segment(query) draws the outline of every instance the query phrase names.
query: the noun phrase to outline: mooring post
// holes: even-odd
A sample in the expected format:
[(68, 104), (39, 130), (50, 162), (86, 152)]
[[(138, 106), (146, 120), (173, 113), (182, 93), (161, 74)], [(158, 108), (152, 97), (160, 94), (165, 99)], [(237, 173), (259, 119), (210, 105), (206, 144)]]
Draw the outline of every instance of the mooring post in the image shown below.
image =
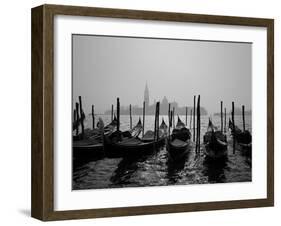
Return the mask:
[[(170, 117), (169, 126), (172, 127), (172, 121), (173, 113), (171, 109), (170, 113)], [(171, 133), (169, 130), (170, 135), (169, 139), (169, 141), (171, 137)]]
[(233, 137), (233, 154), (235, 154), (235, 139), (236, 135), (235, 126), (235, 122), (234, 117), (235, 113), (234, 102), (232, 102), (232, 116), (233, 130), (232, 129)]
[(142, 135), (144, 138), (144, 134), (145, 122), (145, 100), (143, 103), (143, 122)]
[(82, 106), (82, 100), (81, 96), (79, 96), (79, 100), (80, 110), (81, 123), (82, 133), (82, 137), (84, 137), (84, 121), (85, 117)]
[(120, 102), (118, 97), (117, 99), (117, 130), (119, 133), (120, 129)]
[(157, 107), (158, 103), (157, 101), (155, 108), (155, 113), (154, 128), (154, 142), (156, 139), (157, 134), (156, 136), (157, 133), (157, 124), (156, 126), (157, 120)]
[(94, 109), (94, 105), (92, 105), (92, 120), (93, 124), (92, 125), (93, 129), (95, 129), (95, 120)]
[(77, 124), (78, 123), (77, 120), (76, 115), (76, 111), (74, 108), (73, 115), (73, 124), (72, 131), (76, 130)]
[(175, 129), (175, 107), (173, 107), (173, 129)]
[(199, 104), (197, 105), (199, 105), (198, 110), (199, 114), (198, 115), (198, 128), (199, 126), (198, 131), (198, 153), (200, 153), (200, 142), (201, 128), (201, 114), (200, 99), (200, 94), (198, 97), (199, 100), (198, 101)]
[(185, 124), (187, 127), (187, 119), (188, 111), (188, 107), (186, 107), (186, 113), (185, 111), (186, 115), (185, 114), (186, 117)]
[(224, 108), (224, 133), (226, 133), (226, 108)]
[(113, 121), (114, 109), (114, 105), (112, 103), (111, 108), (111, 123)]
[(171, 109), (171, 105), (169, 102), (168, 109), (168, 138), (170, 138), (170, 134), (171, 120), (171, 114), (170, 116)]
[(190, 123), (189, 127), (191, 131), (192, 119), (192, 115), (193, 113), (191, 108), (190, 117)]
[(243, 132), (245, 132), (245, 107), (246, 106), (242, 105), (242, 112), (243, 126)]
[(200, 123), (201, 125), (200, 118), (201, 118), (200, 115), (201, 114), (200, 111), (200, 95), (198, 95), (197, 106), (197, 129), (196, 144), (196, 153), (199, 153), (200, 151), (200, 126), (201, 128)]
[(131, 103), (129, 107), (130, 119), (130, 129), (132, 129), (132, 114)]
[(195, 117), (196, 105), (195, 107), (196, 103), (196, 97), (194, 94), (194, 100), (193, 115), (193, 142), (195, 142)]
[(157, 142), (159, 139), (159, 125), (160, 111), (160, 102), (157, 102)]
[(221, 113), (220, 111), (221, 121), (221, 131), (223, 134), (223, 101), (220, 102), (221, 108)]
[(80, 122), (79, 115), (79, 103), (76, 102), (76, 118), (77, 122), (76, 127), (76, 134), (78, 137), (79, 131), (79, 126)]

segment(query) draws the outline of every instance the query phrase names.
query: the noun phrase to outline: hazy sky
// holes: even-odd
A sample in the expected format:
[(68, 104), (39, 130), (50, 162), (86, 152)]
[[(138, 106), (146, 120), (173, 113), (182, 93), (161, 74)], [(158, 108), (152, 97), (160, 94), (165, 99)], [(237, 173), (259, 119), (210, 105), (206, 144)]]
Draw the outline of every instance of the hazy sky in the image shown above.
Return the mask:
[(78, 95), (82, 95), (84, 112), (89, 113), (93, 103), (97, 113), (102, 113), (116, 102), (116, 97), (120, 98), (121, 105), (142, 105), (145, 83), (148, 83), (150, 95), (150, 103), (154, 100), (161, 100), (165, 96), (171, 101), (177, 101), (180, 106), (193, 105), (193, 95), (201, 94), (201, 106), (205, 107), (209, 113), (220, 112), (220, 101), (223, 100), (228, 112), (231, 106), (231, 102), (235, 101), (237, 107), (245, 105), (246, 110), (251, 109), (251, 43), (214, 42), (202, 41), (132, 38), (77, 35), (73, 35), (73, 102), (78, 101)]

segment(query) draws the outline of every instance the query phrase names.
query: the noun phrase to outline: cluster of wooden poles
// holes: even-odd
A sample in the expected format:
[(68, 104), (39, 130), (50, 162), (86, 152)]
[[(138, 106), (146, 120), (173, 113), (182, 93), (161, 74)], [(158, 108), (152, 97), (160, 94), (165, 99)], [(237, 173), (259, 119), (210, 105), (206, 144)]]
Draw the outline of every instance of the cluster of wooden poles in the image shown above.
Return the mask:
[[(232, 130), (233, 134), (237, 134), (236, 133), (235, 120), (234, 114), (235, 116), (234, 109), (234, 102), (232, 102), (232, 112), (231, 112), (233, 127), (233, 132)], [(244, 133), (246, 129), (245, 128), (245, 107), (246, 106), (242, 105), (242, 117), (243, 127), (243, 131)], [(235, 135), (233, 137), (233, 153), (235, 153)]]
[[(78, 137), (79, 133), (79, 124), (81, 124), (82, 133), (81, 134), (83, 138), (84, 134), (84, 122), (85, 116), (82, 106), (82, 99), (80, 95), (79, 98), (79, 104), (77, 101), (75, 107), (73, 114), (74, 116), (74, 129), (76, 130), (76, 134)], [(79, 114), (80, 111), (80, 116)]]
[[(226, 108), (224, 108), (224, 112), (223, 111), (223, 101), (220, 102), (221, 106), (221, 110), (220, 114), (221, 120), (221, 131), (222, 133), (226, 133), (227, 129), (226, 128)], [(236, 103), (232, 102), (231, 119), (231, 120), (233, 124), (233, 129), (232, 133), (235, 134), (235, 104)], [(243, 128), (243, 132), (245, 132), (245, 107), (246, 106), (242, 105), (242, 114)], [(233, 136), (233, 152), (235, 155), (235, 136)], [(224, 114), (224, 118), (223, 115), (223, 113)]]
[[(85, 114), (82, 107), (82, 99), (80, 95), (79, 98), (79, 104), (77, 101), (75, 104), (75, 108), (73, 112), (74, 121), (73, 126), (74, 128), (72, 129), (76, 131), (76, 136), (80, 135), (79, 134), (79, 125), (81, 125), (81, 138), (83, 138), (85, 133), (85, 125), (84, 127)], [(92, 128), (95, 129), (95, 112), (94, 105), (92, 105)]]
[[(196, 106), (196, 96), (194, 96), (194, 107), (190, 113), (190, 128), (191, 130), (192, 119), (193, 117), (193, 141), (197, 143), (199, 148), (200, 144), (200, 94), (197, 101), (197, 109)], [(74, 122), (77, 136), (79, 133), (79, 124), (81, 124), (82, 136), (84, 135), (84, 125), (85, 115), (82, 106), (82, 99), (79, 95), (79, 102), (80, 103), (76, 102), (76, 109), (74, 109)], [(159, 137), (159, 124), (160, 106), (160, 102), (157, 102), (156, 104), (154, 129), (156, 138)], [(171, 104), (169, 104), (168, 114), (169, 124), (169, 135), (170, 133), (170, 129), (171, 127), (175, 128), (175, 107), (171, 108)], [(120, 131), (120, 101), (118, 97), (117, 100), (116, 114), (117, 120), (117, 130)], [(142, 135), (144, 136), (145, 121), (146, 109), (146, 104), (144, 100), (143, 105), (143, 111), (142, 124), (143, 122)], [(95, 129), (95, 109), (93, 104), (92, 107), (92, 128)], [(130, 129), (132, 129), (132, 106), (130, 103), (129, 107)], [(114, 106), (112, 103), (111, 108), (111, 122), (114, 118)], [(185, 123), (187, 127), (188, 108), (186, 107)], [(197, 127), (195, 120), (197, 114)]]
[[(200, 153), (200, 135), (201, 125), (200, 127), (201, 121), (200, 100), (200, 95), (198, 95), (197, 102), (197, 107), (196, 104), (196, 96), (194, 96), (194, 105), (192, 110), (191, 108), (190, 117), (190, 129), (191, 131), (192, 117), (193, 119), (193, 141), (196, 142), (196, 153)], [(174, 106), (171, 110), (171, 105), (169, 102), (168, 113), (168, 132), (169, 138), (171, 133), (170, 128), (174, 129), (176, 124), (175, 121), (175, 108)], [(154, 131), (155, 131), (154, 135), (154, 139), (157, 140), (159, 139), (159, 124), (160, 106), (160, 102), (157, 102), (156, 105), (155, 114)], [(121, 129), (120, 128), (120, 105), (119, 98), (117, 98), (117, 130)], [(142, 136), (144, 136), (145, 121), (146, 109), (146, 104), (144, 100), (143, 104), (142, 131)], [(130, 129), (132, 129), (132, 107), (130, 103), (129, 107)], [(188, 113), (188, 109), (186, 106), (185, 123), (186, 127), (188, 123), (188, 121), (187, 123)], [(112, 104), (111, 111), (111, 120), (113, 120), (114, 108)]]
[[(192, 120), (193, 122), (193, 134), (192, 138), (196, 145), (195, 148), (195, 152), (198, 153), (200, 152), (200, 127), (201, 122), (200, 101), (200, 95), (198, 95), (197, 100), (197, 107), (196, 104), (196, 96), (194, 96), (193, 101), (193, 108), (190, 112), (190, 121), (189, 126), (191, 131), (192, 127)], [(79, 135), (79, 124), (81, 124), (81, 135), (83, 139), (84, 133), (84, 125), (85, 115), (82, 106), (82, 99), (79, 95), (79, 104), (77, 101), (74, 110), (74, 126), (76, 131), (76, 135)], [(175, 107), (171, 108), (171, 104), (169, 104), (168, 111), (168, 119), (169, 123), (168, 128), (168, 133), (170, 137), (170, 128), (175, 128)], [(159, 122), (160, 106), (160, 102), (156, 103), (154, 130), (155, 132), (155, 139), (159, 139)], [(222, 133), (227, 131), (226, 124), (226, 108), (223, 109), (223, 101), (221, 101), (221, 110), (220, 114), (221, 118), (221, 131)], [(116, 113), (117, 119), (117, 130), (120, 131), (120, 102), (118, 97), (117, 99), (117, 109)], [(235, 121), (234, 102), (232, 103), (231, 119), (233, 124), (233, 132), (235, 135)], [(144, 100), (143, 105), (143, 113), (142, 124), (143, 122), (142, 135), (144, 136), (146, 104)], [(94, 105), (92, 105), (92, 128), (95, 129), (95, 112)], [(242, 107), (243, 131), (245, 131), (245, 107), (243, 104)], [(130, 103), (129, 107), (130, 129), (132, 129), (132, 107)], [(114, 106), (112, 103), (111, 108), (111, 122), (114, 118)], [(188, 109), (186, 106), (185, 123), (187, 127)], [(235, 154), (235, 136), (233, 136), (233, 151)]]

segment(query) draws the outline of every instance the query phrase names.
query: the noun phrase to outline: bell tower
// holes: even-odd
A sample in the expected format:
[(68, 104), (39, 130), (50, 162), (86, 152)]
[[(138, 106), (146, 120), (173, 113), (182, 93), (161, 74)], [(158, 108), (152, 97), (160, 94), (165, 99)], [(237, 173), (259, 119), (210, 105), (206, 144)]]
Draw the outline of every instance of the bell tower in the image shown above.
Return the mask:
[(144, 94), (144, 99), (146, 107), (147, 106), (149, 106), (149, 92), (147, 82), (146, 82)]

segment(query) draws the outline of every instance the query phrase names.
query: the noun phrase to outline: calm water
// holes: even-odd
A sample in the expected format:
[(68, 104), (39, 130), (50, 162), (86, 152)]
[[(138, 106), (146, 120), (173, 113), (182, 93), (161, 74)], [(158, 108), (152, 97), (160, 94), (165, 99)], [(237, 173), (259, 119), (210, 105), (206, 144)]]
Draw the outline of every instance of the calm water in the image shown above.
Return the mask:
[[(93, 159), (78, 163), (74, 161), (73, 178), (73, 189), (87, 189), (102, 188), (125, 187), (148, 186), (197, 184), (210, 183), (243, 182), (251, 181), (252, 176), (251, 171), (251, 159), (243, 155), (239, 149), (233, 154), (231, 138), (229, 131), (227, 134), (229, 143), (228, 148), (228, 161), (221, 163), (211, 163), (204, 160), (203, 149), (205, 145), (201, 145), (201, 155), (199, 156), (194, 153), (194, 146), (192, 143), (192, 148), (189, 154), (184, 160), (175, 164), (170, 162), (167, 156), (167, 152), (164, 146), (150, 154), (136, 159), (114, 158)], [(208, 116), (201, 116), (201, 144), (208, 125)], [(154, 116), (146, 116), (145, 125), (145, 130), (154, 129)], [(129, 128), (129, 116), (121, 116), (121, 129), (125, 130)], [(251, 131), (251, 116), (245, 116), (246, 128)], [(212, 116), (213, 123), (217, 126), (221, 125), (219, 116)], [(235, 116), (235, 122), (242, 129), (242, 116)], [(87, 117), (86, 124), (86, 128), (92, 125), (91, 117)], [(110, 121), (110, 116), (101, 116), (107, 125)], [(133, 116), (133, 126), (137, 123), (139, 116)], [(187, 122), (188, 128), (190, 124), (190, 119), (188, 115)], [(181, 116), (181, 120), (185, 122), (185, 116)], [(163, 116), (167, 124), (167, 116)], [(228, 116), (227, 118), (227, 129), (228, 127)]]

